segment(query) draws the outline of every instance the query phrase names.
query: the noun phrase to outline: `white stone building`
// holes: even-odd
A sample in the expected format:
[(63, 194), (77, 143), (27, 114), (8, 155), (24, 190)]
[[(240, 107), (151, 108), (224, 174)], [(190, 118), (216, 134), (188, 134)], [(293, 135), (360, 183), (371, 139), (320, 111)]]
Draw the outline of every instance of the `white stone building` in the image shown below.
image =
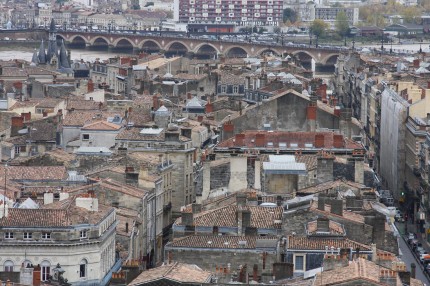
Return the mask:
[[(40, 281), (46, 281), (55, 274), (53, 269), (59, 264), (65, 270), (64, 277), (73, 285), (106, 285), (114, 266), (120, 267), (116, 262), (115, 245), (115, 231), (117, 222), (115, 208), (98, 205), (98, 199), (87, 196), (75, 197), (45, 205), (43, 209), (21, 209), (17, 208), (9, 209), (5, 216), (0, 219), (0, 271), (7, 272), (21, 272), (21, 280), (28, 279), (30, 274), (20, 270), (24, 266), (40, 266), (40, 274), (35, 269), (31, 275), (40, 276)], [(45, 202), (54, 201), (53, 193), (45, 193)]]

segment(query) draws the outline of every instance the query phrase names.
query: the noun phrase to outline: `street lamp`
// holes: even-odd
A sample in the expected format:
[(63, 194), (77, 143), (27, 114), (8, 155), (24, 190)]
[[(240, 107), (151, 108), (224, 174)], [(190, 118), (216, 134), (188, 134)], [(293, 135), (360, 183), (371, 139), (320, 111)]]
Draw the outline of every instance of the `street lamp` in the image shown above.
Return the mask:
[(312, 44), (312, 30), (310, 27), (309, 32), (309, 39), (310, 37), (309, 45), (311, 48)]
[(133, 24), (134, 30), (134, 34), (136, 34), (137, 30), (136, 32), (137, 28), (137, 22), (134, 22)]
[(112, 25), (110, 21), (108, 24), (108, 33), (111, 33), (111, 25)]
[(162, 22), (160, 19), (159, 26), (159, 34), (161, 37), (162, 33)]
[(92, 32), (93, 28), (93, 22), (91, 19), (90, 24), (90, 32)]
[(381, 37), (381, 50), (383, 53), (384, 49), (384, 33), (382, 30)]

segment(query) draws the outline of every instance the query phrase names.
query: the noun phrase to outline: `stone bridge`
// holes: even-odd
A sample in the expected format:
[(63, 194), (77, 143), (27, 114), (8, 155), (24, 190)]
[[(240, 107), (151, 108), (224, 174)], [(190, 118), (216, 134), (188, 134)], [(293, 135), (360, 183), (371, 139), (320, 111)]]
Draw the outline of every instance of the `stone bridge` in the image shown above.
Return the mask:
[(290, 54), (295, 56), (300, 60), (304, 62), (310, 62), (312, 58), (319, 64), (326, 65), (334, 65), (341, 50), (334, 48), (320, 48), (310, 47), (304, 44), (294, 45), (277, 45), (211, 40), (173, 36), (161, 35), (130, 34), (89, 32), (61, 31), (57, 33), (57, 39), (63, 39), (69, 46), (78, 47), (104, 47), (107, 49), (117, 48), (132, 49), (136, 52), (142, 51), (151, 53), (156, 52), (162, 52), (173, 55), (175, 54), (180, 55), (191, 54), (203, 56), (216, 57), (219, 55), (223, 55), (227, 57), (253, 57), (268, 53), (272, 53), (278, 55), (283, 55)]

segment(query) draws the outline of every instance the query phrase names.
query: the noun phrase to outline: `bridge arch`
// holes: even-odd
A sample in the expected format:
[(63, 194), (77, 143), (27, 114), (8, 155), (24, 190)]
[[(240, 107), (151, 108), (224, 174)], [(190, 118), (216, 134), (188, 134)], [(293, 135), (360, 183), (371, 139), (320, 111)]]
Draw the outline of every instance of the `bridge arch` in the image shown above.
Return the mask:
[(107, 46), (108, 45), (110, 44), (110, 40), (107, 38), (103, 36), (97, 36), (95, 37), (90, 40), (90, 44), (95, 46), (96, 42), (98, 43), (105, 42)]
[(321, 60), (321, 63), (325, 65), (332, 65), (336, 64), (337, 59), (339, 56), (339, 54), (337, 53), (334, 53), (330, 54), (325, 57)]
[(319, 61), (309, 52), (304, 50), (297, 50), (299, 51), (294, 51), (292, 54), (298, 59), (302, 61), (306, 61), (311, 58), (312, 60), (313, 58), (315, 62)]
[(248, 54), (247, 50), (245, 48), (238, 46), (233, 46), (229, 48), (225, 51), (225, 56), (228, 57), (246, 58)]
[(190, 50), (189, 48), (184, 42), (180, 41), (172, 41), (165, 46), (165, 50), (167, 54), (168, 53), (174, 55), (174, 54), (181, 55), (185, 55)]
[(259, 50), (255, 53), (257, 56), (267, 53), (272, 53), (278, 56), (281, 54), (275, 49), (269, 47), (265, 47)]
[(121, 37), (117, 39), (111, 44), (115, 47), (117, 47), (122, 44), (123, 45), (127, 45), (125, 46), (129, 45), (132, 48), (136, 47), (134, 43), (129, 39), (126, 37)]
[(194, 53), (197, 55), (201, 54), (202, 55), (204, 54), (210, 56), (214, 55), (217, 56), (220, 52), (215, 46), (210, 43), (205, 42), (197, 45), (194, 49)]
[(150, 39), (146, 39), (139, 44), (139, 48), (143, 50), (145, 52), (153, 53), (154, 52), (159, 52), (163, 49), (162, 48), (158, 42), (154, 40)]
[(69, 45), (70, 45), (81, 48), (85, 48), (87, 43), (88, 43), (84, 36), (78, 35), (76, 35), (69, 38)]

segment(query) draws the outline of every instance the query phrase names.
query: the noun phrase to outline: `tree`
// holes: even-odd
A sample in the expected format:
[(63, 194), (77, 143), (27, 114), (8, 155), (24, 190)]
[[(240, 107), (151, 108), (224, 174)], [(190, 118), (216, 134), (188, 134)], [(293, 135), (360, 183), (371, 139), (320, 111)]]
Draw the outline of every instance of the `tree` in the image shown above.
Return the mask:
[(403, 9), (402, 9), (401, 13), (405, 22), (408, 23), (414, 23), (416, 19), (417, 15), (420, 15), (420, 12), (418, 8), (413, 6), (409, 6), (411, 7), (406, 7)]
[(289, 22), (293, 23), (297, 21), (297, 12), (290, 8), (287, 8), (283, 10), (283, 22), (291, 21)]
[(310, 27), (310, 32), (314, 35), (316, 36), (316, 41), (315, 46), (318, 47), (318, 40), (320, 36), (324, 35), (328, 27), (328, 24), (322, 20), (321, 19), (317, 19), (313, 21)]
[(335, 25), (337, 33), (343, 38), (345, 39), (345, 46), (346, 44), (346, 37), (348, 34), (350, 30), (349, 23), (346, 13), (344, 11), (340, 11), (337, 15)]
[(318, 38), (323, 35), (324, 35), (328, 27), (328, 25), (327, 23), (320, 19), (317, 19), (313, 21), (310, 27), (310, 32)]

